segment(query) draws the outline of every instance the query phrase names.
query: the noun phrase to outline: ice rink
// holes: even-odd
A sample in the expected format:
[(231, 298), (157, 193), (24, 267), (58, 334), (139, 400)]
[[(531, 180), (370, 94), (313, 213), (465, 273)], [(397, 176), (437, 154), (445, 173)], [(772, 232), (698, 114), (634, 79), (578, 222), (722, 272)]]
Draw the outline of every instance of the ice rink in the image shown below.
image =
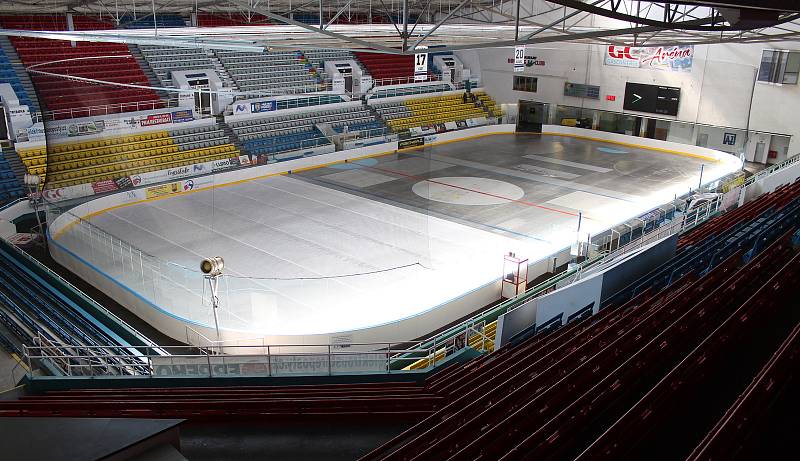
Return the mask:
[[(597, 233), (657, 206), (698, 184), (701, 164), (707, 177), (720, 176), (723, 164), (700, 158), (568, 137), (498, 135), (327, 166), (298, 173), (241, 182), (107, 210), (91, 217), (91, 225), (162, 261), (154, 267), (140, 269), (146, 283), (133, 282), (140, 270), (125, 254), (113, 255), (95, 245), (83, 226), (75, 226), (58, 236), (58, 243), (92, 263), (168, 313), (191, 323), (214, 327), (207, 291), (197, 268), (203, 257), (223, 256), (227, 275), (220, 285), (220, 328), (261, 335), (306, 335), (357, 330), (400, 320), (430, 310), (500, 277), (505, 253), (512, 251), (535, 262), (575, 242), (579, 212), (582, 216), (582, 232)], [(102, 265), (108, 258), (120, 258), (121, 264)]]

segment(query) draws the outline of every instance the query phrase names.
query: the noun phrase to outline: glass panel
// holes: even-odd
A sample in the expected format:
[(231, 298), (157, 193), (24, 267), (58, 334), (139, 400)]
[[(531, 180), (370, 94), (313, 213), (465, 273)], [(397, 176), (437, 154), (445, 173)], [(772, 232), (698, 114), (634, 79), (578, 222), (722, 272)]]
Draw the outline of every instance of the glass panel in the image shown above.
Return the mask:
[(764, 50), (762, 54), (761, 64), (760, 64), (758, 76), (758, 81), (767, 82), (772, 82), (773, 72), (774, 66), (776, 65), (779, 53), (778, 51), (768, 50)]
[(783, 77), (781, 81), (785, 84), (798, 84), (798, 75), (800, 72), (800, 53), (796, 52), (790, 52), (787, 57)]

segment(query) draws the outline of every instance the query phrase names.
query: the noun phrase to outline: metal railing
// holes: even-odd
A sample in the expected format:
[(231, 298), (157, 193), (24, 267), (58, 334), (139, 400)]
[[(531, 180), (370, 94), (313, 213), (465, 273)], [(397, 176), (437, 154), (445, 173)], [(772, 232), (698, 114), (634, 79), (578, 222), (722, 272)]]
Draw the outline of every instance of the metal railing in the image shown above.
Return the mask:
[(93, 308), (101, 312), (117, 324), (121, 325), (124, 328), (140, 339), (146, 345), (157, 349), (164, 353), (162, 349), (157, 344), (112, 312), (103, 306), (81, 290), (35, 258), (13, 244), (6, 245), (17, 255), (48, 274), (48, 276), (58, 281), (87, 302), (92, 303)]
[[(474, 335), (479, 335), (481, 349), (485, 341), (481, 328), (471, 325), (462, 330), (460, 335), (424, 348), (406, 347), (400, 342), (332, 344), (310, 345), (293, 344), (277, 345), (213, 345), (207, 348), (192, 346), (170, 346), (172, 355), (159, 355), (155, 349), (147, 346), (145, 355), (135, 356), (118, 353), (120, 347), (106, 346), (71, 346), (51, 344), (40, 344), (33, 346), (23, 346), (24, 359), (31, 370), (33, 362), (46, 362), (55, 367), (66, 377), (102, 376), (167, 378), (182, 377), (216, 377), (249, 376), (253, 377), (375, 374), (400, 373), (394, 365), (400, 363), (405, 367), (426, 358), (432, 367), (439, 366), (448, 357), (466, 348)], [(36, 379), (29, 371), (29, 378)]]
[[(719, 212), (721, 197), (709, 204), (687, 214), (676, 215), (682, 211), (675, 207), (673, 213), (673, 219), (663, 222), (667, 225), (652, 226), (649, 232), (643, 232), (641, 236), (621, 246), (613, 247), (613, 241), (619, 242), (619, 235), (615, 238), (601, 237), (600, 241), (606, 243), (608, 247), (592, 257), (540, 283), (514, 298), (507, 300), (471, 317), (460, 325), (439, 333), (419, 342), (419, 347), (429, 347), (433, 344), (445, 342), (456, 333), (465, 324), (471, 324), (483, 322), (487, 324), (494, 321), (502, 315), (513, 310), (534, 298), (563, 287), (580, 279), (583, 273), (589, 269), (643, 246), (653, 241), (688, 230), (713, 217)], [(647, 222), (643, 222), (642, 230), (647, 228)], [(608, 235), (612, 236), (615, 231), (611, 230)]]
[(433, 74), (428, 74), (425, 78), (417, 80), (414, 75), (397, 77), (393, 77), (377, 79), (373, 79), (373, 87), (419, 83), (441, 82), (442, 80), (437, 76)]
[(120, 103), (56, 110), (54, 110), (32, 113), (32, 118), (34, 123), (38, 122), (60, 120), (75, 118), (117, 114), (121, 113), (172, 108), (180, 107), (177, 100), (173, 99), (164, 100)]
[(745, 180), (744, 185), (746, 187), (778, 171), (786, 168), (800, 161), (800, 155), (796, 155), (787, 159), (779, 163), (773, 165), (749, 177)]

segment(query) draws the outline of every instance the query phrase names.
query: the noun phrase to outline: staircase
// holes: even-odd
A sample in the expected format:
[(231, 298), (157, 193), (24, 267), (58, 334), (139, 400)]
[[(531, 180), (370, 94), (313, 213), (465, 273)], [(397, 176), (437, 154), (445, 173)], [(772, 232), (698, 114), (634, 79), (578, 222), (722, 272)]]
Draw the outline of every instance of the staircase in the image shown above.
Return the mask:
[[(149, 64), (147, 60), (141, 52), (137, 45), (128, 44), (128, 47), (132, 56), (133, 56), (148, 80), (149, 85), (154, 88), (170, 88), (174, 86), (172, 83), (171, 79), (164, 81), (160, 80), (158, 76)], [(165, 103), (167, 107), (178, 107), (179, 94), (175, 92), (156, 91), (157, 93)]]
[(235, 91), (239, 91), (239, 89), (235, 82), (228, 72), (224, 65), (214, 52), (213, 50), (208, 50), (207, 54), (212, 63), (217, 74), (223, 83), (224, 87), (231, 88)]
[(0, 36), (0, 45), (9, 61), (11, 62), (11, 66), (23, 87), (31, 104), (29, 108), (32, 113), (41, 111), (36, 91), (24, 64), (23, 64), (14, 47), (9, 40), (7, 36)]
[(223, 130), (228, 137), (230, 141), (241, 153), (249, 156), (249, 152), (244, 148), (242, 143), (238, 136), (235, 132), (229, 125), (224, 122), (224, 117), (222, 114), (215, 116), (218, 124)]
[(24, 177), (27, 172), (26, 168), (19, 157), (14, 148), (8, 147), (4, 147), (2, 150), (3, 155), (8, 163), (11, 169), (14, 173), (19, 182), (19, 184), (24, 185)]
[(137, 45), (129, 44), (128, 47), (132, 56), (133, 56), (147, 78), (150, 85), (155, 88), (164, 86), (170, 86), (162, 83), (159, 79), (156, 74), (142, 54)]

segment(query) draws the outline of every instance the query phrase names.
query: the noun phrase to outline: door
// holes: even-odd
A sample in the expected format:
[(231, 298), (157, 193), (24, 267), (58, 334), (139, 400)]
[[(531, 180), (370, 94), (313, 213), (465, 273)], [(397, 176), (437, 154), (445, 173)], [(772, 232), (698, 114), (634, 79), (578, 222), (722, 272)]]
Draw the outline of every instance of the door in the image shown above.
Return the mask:
[(520, 100), (518, 105), (519, 111), (517, 130), (519, 132), (542, 132), (542, 128), (547, 116), (547, 104), (533, 101)]
[(206, 115), (210, 114), (212, 109), (211, 106), (211, 95), (208, 87), (194, 87), (195, 91), (196, 90), (194, 94), (195, 98), (195, 107), (198, 113)]
[(755, 147), (754, 162), (765, 164), (767, 160), (766, 147), (765, 142), (758, 142)]
[(9, 139), (5, 109), (6, 107), (0, 106), (0, 140), (5, 140)]
[(353, 89), (352, 87), (353, 85), (353, 81), (352, 74), (348, 75), (345, 75), (344, 79), (345, 81), (345, 91), (348, 93), (352, 93)]

